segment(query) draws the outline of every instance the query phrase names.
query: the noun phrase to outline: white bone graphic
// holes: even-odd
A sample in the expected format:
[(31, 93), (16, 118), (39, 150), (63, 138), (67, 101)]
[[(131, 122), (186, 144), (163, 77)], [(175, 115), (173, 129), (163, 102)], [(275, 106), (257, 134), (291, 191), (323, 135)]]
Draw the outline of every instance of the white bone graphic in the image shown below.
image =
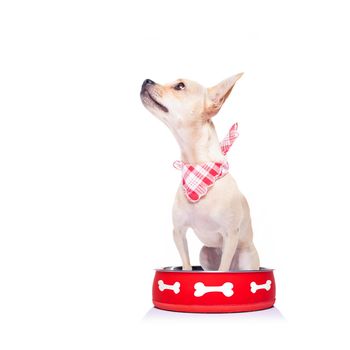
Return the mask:
[(200, 297), (209, 292), (219, 292), (223, 293), (226, 297), (230, 297), (234, 294), (233, 287), (234, 286), (231, 282), (227, 282), (225, 283), (221, 286), (206, 286), (201, 282), (197, 282), (194, 286), (195, 289), (194, 296), (199, 297)]
[(263, 284), (259, 285), (254, 282), (255, 281), (251, 282), (250, 287), (251, 285), (251, 291), (252, 293), (256, 293), (257, 290), (262, 289), (266, 289), (264, 290), (269, 291), (271, 287), (271, 282), (272, 284), (271, 280), (267, 280), (265, 284)]
[(173, 285), (169, 285), (164, 283), (163, 280), (158, 280), (158, 286), (160, 291), (162, 292), (166, 289), (171, 290), (173, 290), (174, 293), (177, 294), (180, 292), (180, 284), (179, 282), (175, 282)]

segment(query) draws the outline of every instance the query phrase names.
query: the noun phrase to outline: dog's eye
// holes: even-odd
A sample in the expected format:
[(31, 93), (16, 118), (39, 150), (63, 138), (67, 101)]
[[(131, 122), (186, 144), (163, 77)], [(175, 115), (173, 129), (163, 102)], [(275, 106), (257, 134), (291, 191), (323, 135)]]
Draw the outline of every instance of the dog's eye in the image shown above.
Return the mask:
[(185, 88), (185, 84), (182, 82), (178, 83), (177, 85), (175, 85), (174, 89), (177, 90), (184, 90)]

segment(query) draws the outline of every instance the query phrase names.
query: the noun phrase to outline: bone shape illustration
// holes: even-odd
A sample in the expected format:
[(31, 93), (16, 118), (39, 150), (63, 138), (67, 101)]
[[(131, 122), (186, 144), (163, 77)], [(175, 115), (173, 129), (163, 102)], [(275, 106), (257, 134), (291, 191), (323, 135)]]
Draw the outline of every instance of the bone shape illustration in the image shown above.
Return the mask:
[(256, 293), (257, 290), (262, 289), (266, 289), (264, 290), (269, 291), (271, 287), (271, 282), (272, 284), (271, 280), (267, 280), (265, 284), (261, 284), (261, 285), (256, 284), (256, 282), (252, 281), (250, 285), (251, 287), (251, 291), (252, 293)]
[(233, 287), (234, 286), (231, 282), (227, 282), (220, 286), (206, 286), (201, 282), (197, 282), (194, 286), (195, 289), (194, 296), (199, 297), (200, 297), (209, 292), (219, 292), (223, 293), (226, 297), (230, 297), (234, 294)]
[(159, 290), (162, 292), (166, 289), (171, 290), (173, 290), (174, 293), (177, 294), (180, 292), (180, 284), (179, 282), (175, 282), (173, 285), (169, 285), (164, 283), (163, 280), (159, 280), (158, 283)]

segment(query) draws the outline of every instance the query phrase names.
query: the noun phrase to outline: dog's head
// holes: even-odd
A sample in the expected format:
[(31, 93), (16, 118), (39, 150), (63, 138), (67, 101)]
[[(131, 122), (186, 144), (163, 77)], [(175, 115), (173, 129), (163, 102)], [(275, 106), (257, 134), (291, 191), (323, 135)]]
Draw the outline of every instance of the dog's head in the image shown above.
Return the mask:
[(237, 81), (244, 73), (240, 73), (229, 78), (210, 88), (206, 88), (195, 82), (183, 78), (169, 84), (162, 85), (158, 84), (148, 78), (143, 82), (140, 95), (144, 106), (153, 114), (165, 123), (171, 130), (189, 127), (208, 121), (212, 117), (217, 114)]

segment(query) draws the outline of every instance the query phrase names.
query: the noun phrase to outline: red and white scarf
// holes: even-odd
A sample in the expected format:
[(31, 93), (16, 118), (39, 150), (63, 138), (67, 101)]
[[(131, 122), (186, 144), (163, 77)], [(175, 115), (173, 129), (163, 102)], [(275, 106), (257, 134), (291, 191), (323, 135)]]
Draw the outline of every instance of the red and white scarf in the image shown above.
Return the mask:
[[(208, 162), (194, 165), (180, 161), (175, 161), (173, 165), (177, 169), (182, 171), (182, 183), (186, 197), (190, 202), (194, 203), (200, 200), (207, 193), (209, 188), (214, 185), (215, 181), (227, 174), (229, 170), (229, 165), (226, 159), (224, 162)], [(235, 140), (239, 135), (237, 131), (238, 125), (236, 122), (230, 129), (228, 134), (220, 143), (221, 152), (225, 155), (229, 150)]]

